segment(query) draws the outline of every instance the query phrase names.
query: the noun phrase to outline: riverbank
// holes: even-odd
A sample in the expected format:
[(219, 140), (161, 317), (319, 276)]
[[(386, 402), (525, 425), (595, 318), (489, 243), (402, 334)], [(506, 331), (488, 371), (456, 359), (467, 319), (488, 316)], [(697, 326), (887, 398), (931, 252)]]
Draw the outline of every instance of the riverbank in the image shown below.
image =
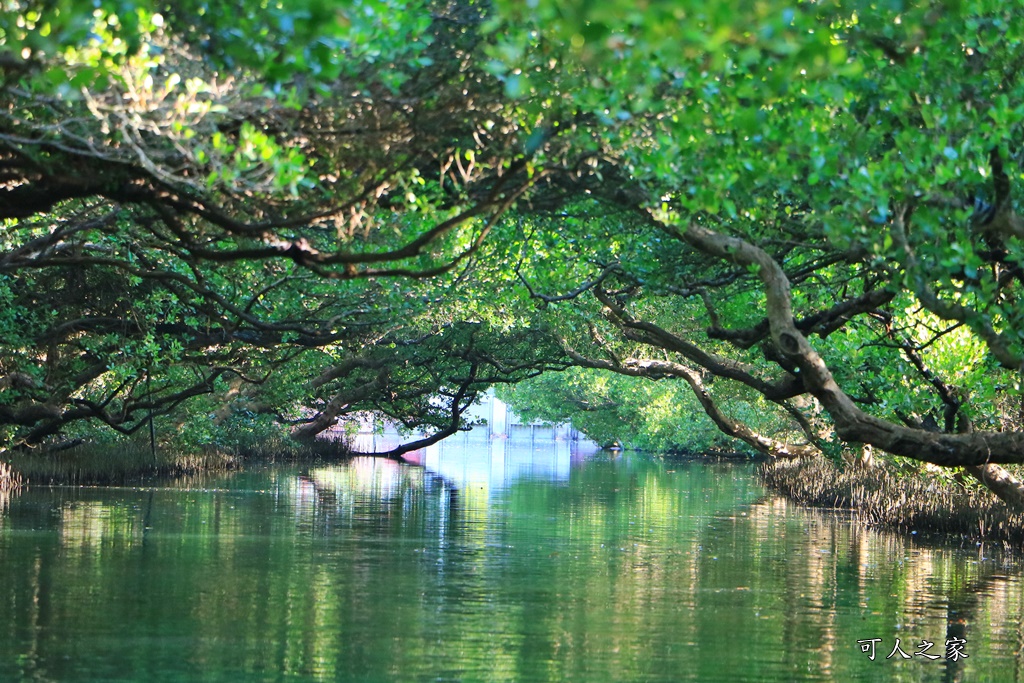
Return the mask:
[(187, 450), (158, 448), (154, 451), (147, 441), (125, 440), (85, 444), (53, 452), (18, 451), (5, 455), (7, 462), (0, 462), (0, 490), (6, 488), (1, 484), (10, 483), (10, 490), (26, 485), (123, 485), (157, 477), (175, 477), (207, 472), (229, 471), (240, 467), (247, 461), (269, 462), (303, 460), (338, 460), (349, 455), (340, 442), (318, 441), (308, 444), (301, 444), (283, 439), (270, 440), (231, 447), (203, 447)]
[(849, 509), (870, 526), (916, 535), (941, 535), (953, 541), (959, 538), (964, 543), (998, 543), (1019, 546), (1024, 540), (1024, 513), (1013, 512), (989, 492), (973, 484), (920, 473), (903, 473), (884, 467), (862, 468), (848, 467), (841, 469), (826, 461), (774, 460), (761, 465), (759, 476), (766, 487), (799, 504), (815, 507)]

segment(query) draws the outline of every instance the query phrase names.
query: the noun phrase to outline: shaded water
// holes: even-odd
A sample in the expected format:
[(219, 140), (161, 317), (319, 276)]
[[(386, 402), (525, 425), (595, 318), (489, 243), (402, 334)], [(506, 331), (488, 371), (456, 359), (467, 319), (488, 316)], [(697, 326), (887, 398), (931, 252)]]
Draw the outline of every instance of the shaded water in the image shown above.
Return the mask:
[[(930, 547), (856, 528), (839, 516), (803, 511), (764, 495), (749, 465), (682, 463), (638, 456), (571, 458), (563, 443), (552, 450), (490, 453), (486, 444), (467, 444), (427, 456), (427, 469), (366, 458), (338, 466), (253, 470), (205, 480), (201, 488), (169, 485), (140, 489), (32, 489), (14, 498), (0, 515), (0, 681), (1011, 681), (1021, 679), (1023, 588), (1017, 563), (988, 558), (983, 550)], [(945, 659), (945, 641), (964, 638), (967, 659)], [(934, 643), (935, 661), (915, 656), (923, 638)], [(856, 641), (879, 637), (873, 662)], [(886, 659), (898, 637), (910, 660)]]

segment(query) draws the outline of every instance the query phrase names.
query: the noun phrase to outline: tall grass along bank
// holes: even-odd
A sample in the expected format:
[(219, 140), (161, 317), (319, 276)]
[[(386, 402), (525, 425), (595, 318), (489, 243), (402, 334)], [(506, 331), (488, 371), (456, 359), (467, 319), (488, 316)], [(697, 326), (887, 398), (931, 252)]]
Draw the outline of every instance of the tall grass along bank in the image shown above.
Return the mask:
[(1019, 546), (1024, 540), (1024, 514), (1010, 510), (991, 493), (969, 483), (921, 473), (906, 473), (887, 466), (864, 468), (849, 466), (841, 468), (822, 460), (774, 460), (763, 464), (759, 471), (763, 484), (797, 503), (815, 507), (852, 509), (858, 517), (870, 525), (906, 533), (941, 534), (973, 542), (997, 542)]

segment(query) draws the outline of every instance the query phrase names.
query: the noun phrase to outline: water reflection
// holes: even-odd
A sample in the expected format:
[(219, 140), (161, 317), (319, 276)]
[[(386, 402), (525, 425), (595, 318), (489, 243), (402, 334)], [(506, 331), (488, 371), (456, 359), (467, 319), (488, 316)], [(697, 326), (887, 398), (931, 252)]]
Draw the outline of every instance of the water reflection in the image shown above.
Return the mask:
[(116, 544), (128, 546), (141, 540), (142, 536), (142, 521), (137, 514), (138, 510), (135, 506), (109, 505), (95, 501), (82, 501), (63, 505), (61, 509), (60, 539), (63, 546), (71, 552), (94, 552), (105, 544)]
[(551, 483), (568, 482), (573, 465), (580, 465), (598, 451), (593, 444), (570, 441), (548, 441), (538, 444), (529, 440), (523, 441), (477, 438), (467, 433), (406, 455), (403, 464), (397, 461), (366, 456), (356, 457), (341, 467), (323, 467), (310, 470), (307, 483), (323, 494), (329, 491), (350, 501), (358, 499), (391, 499), (402, 495), (402, 491), (410, 486), (423, 486), (431, 482), (468, 497), (485, 501), (502, 492), (520, 478)]
[(506, 439), (487, 439), (471, 431), (440, 442), (424, 450), (421, 464), (459, 489), (480, 488), (491, 494), (499, 493), (521, 478), (553, 482), (568, 482), (573, 463), (579, 464), (597, 452), (596, 444), (584, 441), (520, 438)]
[[(502, 491), (519, 478), (540, 479), (553, 482), (568, 480), (572, 464), (581, 462), (599, 451), (598, 445), (584, 438), (557, 438), (561, 433), (549, 427), (537, 428), (528, 427), (510, 437), (493, 437), (485, 427), (478, 427), (457, 434), (431, 446), (408, 453), (403, 458), (408, 463), (424, 467), (460, 489), (481, 488), (489, 493)], [(394, 433), (380, 435), (365, 431), (356, 437), (353, 447), (364, 452), (382, 452), (413, 440), (415, 436), (402, 437)]]
[[(775, 553), (786, 548), (786, 571), (801, 609), (788, 614), (784, 631), (791, 632), (805, 622), (822, 638), (814, 661), (823, 677), (830, 675), (841, 681), (857, 671), (844, 656), (850, 648), (849, 633), (860, 633), (858, 640), (881, 639), (876, 645), (875, 674), (883, 676), (882, 666), (889, 666), (894, 680), (1020, 680), (1022, 594), (1019, 562), (1007, 556), (988, 557), (983, 547), (963, 548), (924, 544), (902, 536), (875, 533), (847, 523), (842, 516), (797, 510), (778, 498), (751, 506), (749, 517), (759, 541), (754, 548), (754, 561), (780, 561)], [(955, 660), (946, 657), (946, 643), (954, 639), (965, 641), (968, 657)], [(995, 671), (975, 667), (979, 660), (1000, 652), (1009, 656)], [(922, 653), (923, 640), (934, 644)]]
[[(1023, 590), (1018, 563), (980, 550), (929, 545), (852, 526), (839, 515), (808, 512), (764, 496), (749, 467), (666, 462), (642, 457), (574, 457), (571, 450), (515, 452), (449, 446), (424, 455), (424, 468), (373, 458), (306, 470), (282, 468), (243, 472), (198, 488), (27, 490), (0, 517), (0, 564), (7, 586), (0, 608), (0, 680), (332, 681), (417, 680), (512, 681), (1002, 681), (1021, 676)], [(958, 662), (912, 656), (925, 638), (940, 656), (952, 637), (964, 639), (969, 657)], [(875, 661), (861, 652), (857, 640), (879, 638)], [(912, 659), (886, 659), (897, 637)]]

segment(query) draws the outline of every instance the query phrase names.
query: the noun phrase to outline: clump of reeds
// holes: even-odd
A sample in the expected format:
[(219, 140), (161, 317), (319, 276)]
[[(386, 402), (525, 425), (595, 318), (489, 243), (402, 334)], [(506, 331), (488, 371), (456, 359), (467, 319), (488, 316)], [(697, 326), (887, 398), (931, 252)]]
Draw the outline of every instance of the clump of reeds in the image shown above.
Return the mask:
[[(276, 462), (302, 460), (321, 461), (343, 459), (349, 452), (342, 442), (323, 440), (301, 443), (285, 438), (263, 437), (212, 447), (182, 449), (159, 447), (154, 450), (148, 440), (126, 439), (90, 442), (61, 450), (51, 451), (26, 450), (10, 452), (11, 465), (4, 464), (20, 483), (50, 485), (120, 485), (154, 477), (172, 477), (236, 469), (245, 461)], [(0, 469), (0, 490), (3, 490), (4, 469)]]
[(153, 476), (176, 476), (198, 471), (231, 469), (237, 465), (237, 457), (220, 452), (198, 453), (179, 453), (163, 450), (152, 451), (149, 444), (131, 440), (89, 443), (54, 452), (19, 451), (11, 454), (12, 464), (27, 484), (122, 484)]
[(973, 541), (993, 541), (1018, 544), (1024, 541), (1024, 514), (1012, 510), (988, 491), (976, 486), (923, 473), (905, 473), (883, 466), (864, 468), (851, 466), (839, 467), (825, 460), (803, 461), (774, 460), (765, 464), (760, 469), (761, 479), (767, 487), (798, 503), (811, 506), (852, 509), (862, 519), (875, 526), (903, 532), (950, 535)]
[(263, 437), (257, 440), (244, 440), (232, 445), (229, 450), (239, 458), (264, 462), (273, 462), (303, 460), (335, 460), (351, 456), (351, 451), (343, 441), (323, 438), (300, 442), (283, 436), (274, 435)]

